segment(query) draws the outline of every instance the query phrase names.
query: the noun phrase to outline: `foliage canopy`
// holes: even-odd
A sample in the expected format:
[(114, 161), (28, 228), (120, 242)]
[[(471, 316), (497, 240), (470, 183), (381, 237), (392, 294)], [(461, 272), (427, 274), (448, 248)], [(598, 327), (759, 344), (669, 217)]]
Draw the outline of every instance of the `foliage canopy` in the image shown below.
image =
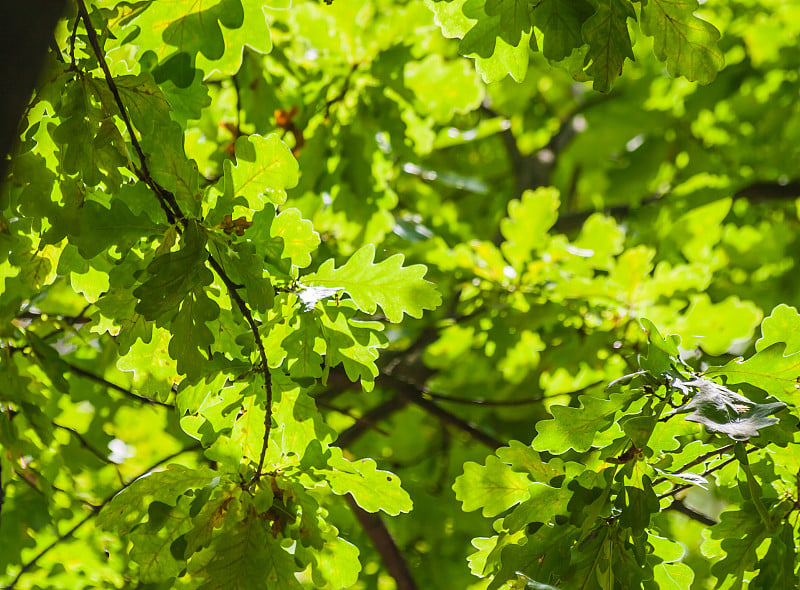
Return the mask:
[(798, 583), (800, 329), (798, 259), (800, 122), (796, 7), (773, 0), (447, 0), (289, 1), (73, 0), (55, 29), (42, 83), (25, 110), (0, 194), (0, 578), (8, 588), (325, 588), (619, 589), (794, 588)]

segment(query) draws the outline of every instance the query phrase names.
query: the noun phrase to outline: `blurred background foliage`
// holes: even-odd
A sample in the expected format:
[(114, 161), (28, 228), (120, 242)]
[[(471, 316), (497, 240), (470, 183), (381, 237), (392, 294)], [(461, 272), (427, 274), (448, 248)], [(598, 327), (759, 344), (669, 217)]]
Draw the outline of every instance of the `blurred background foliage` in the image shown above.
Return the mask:
[[(278, 133), (297, 159), (300, 178), (279, 208), (296, 208), (320, 236), (308, 270), (333, 257), (340, 264), (361, 247), (373, 243), (379, 260), (401, 252), (408, 264), (422, 263), (444, 299), (438, 309), (387, 327), (374, 390), (366, 393), (338, 368), (304, 388), (351, 457), (371, 457), (398, 475), (413, 501), (413, 512), (384, 520), (418, 588), (485, 588), (468, 569), (472, 538), (492, 535), (491, 523), (476, 513), (464, 513), (451, 487), (466, 461), (482, 462), (498, 447), (516, 440), (528, 445), (552, 404), (577, 405), (577, 394), (600, 392), (607, 383), (631, 371), (631, 360), (646, 341), (638, 320), (649, 317), (662, 333), (680, 335), (682, 357), (696, 367), (752, 352), (760, 321), (779, 303), (797, 304), (800, 113), (797, 38), (800, 8), (783, 0), (708, 0), (697, 12), (721, 31), (719, 47), (725, 65), (708, 85), (673, 76), (653, 54), (653, 41), (630, 22), (633, 54), (606, 93), (597, 92), (569, 59), (556, 63), (525, 47), (527, 65), (512, 77), (462, 55), (444, 14), (458, 3), (391, 0), (271, 3), (230, 0), (208, 3), (215, 16), (186, 21), (191, 34), (176, 37), (158, 24), (186, 10), (182, 2), (135, 3), (87, 2), (114, 77), (149, 73), (166, 100), (186, 155), (173, 166), (196, 166), (200, 213), (211, 225), (225, 223), (212, 206), (223, 197), (215, 187), (239, 137)], [(143, 198), (119, 171), (127, 156), (108, 147), (122, 129), (104, 116), (99, 102), (71, 83), (70, 55), (97, 68), (85, 34), (73, 38), (77, 9), (72, 5), (58, 27), (43, 84), (24, 116), (21, 141), (0, 201), (0, 317), (0, 424), (3, 497), (0, 566), (8, 582), (35, 556), (58, 540), (18, 582), (18, 588), (138, 587), (121, 550), (126, 541), (93, 527), (85, 511), (167, 456), (191, 466), (207, 461), (172, 406), (180, 377), (164, 336), (148, 342), (111, 334), (134, 333), (136, 325), (112, 326), (103, 310), (112, 262), (81, 263), (77, 248), (62, 241), (65, 230), (49, 222), (41, 193), (66, 206), (80, 183)], [(330, 501), (328, 518), (359, 551), (363, 570), (354, 588), (395, 588), (396, 579), (346, 503)], [(687, 546), (697, 588), (713, 588), (715, 579), (700, 552), (702, 524), (676, 512), (669, 514), (674, 539)], [(715, 519), (725, 506), (725, 494), (697, 494), (693, 501)], [(23, 329), (35, 355), (15, 354)], [(153, 399), (144, 405), (125, 392)], [(58, 352), (48, 365), (36, 359)], [(88, 258), (93, 247), (78, 244)]]

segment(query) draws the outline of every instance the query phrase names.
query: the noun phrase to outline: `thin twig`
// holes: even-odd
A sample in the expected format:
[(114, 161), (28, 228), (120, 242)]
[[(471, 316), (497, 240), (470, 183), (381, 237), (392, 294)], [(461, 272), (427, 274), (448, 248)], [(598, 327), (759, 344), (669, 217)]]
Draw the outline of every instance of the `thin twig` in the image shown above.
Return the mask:
[[(674, 495), (684, 490), (694, 487), (694, 484), (682, 484), (675, 487), (671, 490), (656, 497), (659, 500)], [(709, 469), (702, 474), (704, 477), (723, 468), (732, 462), (736, 460), (734, 456), (727, 460)], [(754, 449), (746, 451), (749, 453)]]
[(601, 380), (588, 385), (576, 390), (567, 392), (561, 392), (553, 395), (539, 396), (521, 400), (490, 400), (460, 397), (441, 394), (433, 393), (424, 389), (421, 390), (424, 398), (430, 398), (440, 401), (460, 404), (473, 405), (488, 407), (496, 407), (521, 406), (533, 404), (555, 397), (578, 395), (605, 382)]
[(681, 500), (674, 500), (667, 509), (681, 513), (698, 522), (707, 526), (713, 526), (719, 523), (716, 520), (706, 515), (699, 512), (688, 506)]
[(259, 329), (248, 306), (239, 294), (234, 283), (227, 275), (220, 264), (208, 253), (208, 260), (210, 265), (224, 282), (229, 293), (247, 322), (253, 335), (261, 360), (266, 397), (265, 426), (265, 431), (258, 466), (252, 481), (257, 482), (260, 478), (266, 454), (271, 428), (272, 415), (273, 393), (267, 357), (260, 334)]
[(119, 109), (121, 117), (131, 138), (131, 142), (138, 156), (140, 167), (135, 170), (138, 177), (154, 191), (165, 214), (170, 224), (174, 225), (177, 219), (185, 219), (182, 214), (172, 194), (165, 190), (153, 180), (148, 168), (145, 155), (137, 138), (136, 134), (107, 63), (85, 5), (84, 0), (77, 0), (78, 14), (83, 21), (86, 29), (88, 38), (102, 70), (107, 84)]
[[(625, 204), (611, 206), (601, 210), (590, 210), (571, 213), (560, 216), (553, 227), (552, 232), (567, 232), (579, 229), (590, 216), (595, 213), (602, 213), (607, 216), (622, 220), (636, 210), (664, 199), (668, 196), (659, 194), (650, 196), (635, 205)], [(745, 199), (753, 203), (774, 200), (794, 199), (800, 196), (800, 182), (780, 183), (757, 182), (738, 190), (732, 196), (733, 200)]]
[(28, 571), (45, 555), (55, 547), (69, 538), (80, 528), (93, 517), (97, 515), (103, 507), (107, 504), (118, 494), (126, 489), (136, 481), (164, 463), (186, 452), (194, 451), (201, 446), (196, 444), (173, 453), (161, 459), (149, 467), (139, 475), (127, 483), (105, 498), (100, 504), (93, 506), (90, 512), (81, 520), (66, 532), (60, 535), (52, 542), (38, 553), (28, 562), (24, 565), (11, 582), (4, 590), (10, 590), (14, 588), (21, 577)]
[[(698, 457), (694, 460), (681, 467), (681, 472), (684, 472), (694, 466), (705, 462), (711, 459), (715, 455), (724, 453), (733, 449), (734, 445), (731, 443), (708, 452)], [(669, 479), (665, 475), (653, 481), (653, 486), (660, 484)]]
[(376, 431), (385, 436), (389, 436), (390, 434), (375, 423), (371, 422), (364, 417), (355, 415), (354, 413), (347, 409), (338, 407), (321, 400), (314, 398), (317, 406), (339, 413), (350, 418), (356, 422), (364, 425), (368, 428)]
[(87, 449), (89, 452), (103, 462), (114, 465), (116, 464), (109, 459), (108, 455), (103, 455), (100, 451), (95, 448), (85, 439), (83, 435), (73, 428), (62, 425), (52, 421), (50, 422), (57, 428), (65, 431), (69, 433), (79, 441), (80, 445)]
[(407, 401), (398, 395), (393, 397), (368, 411), (363, 415), (361, 420), (340, 433), (337, 438), (334, 444), (342, 448), (348, 448), (367, 431), (375, 429), (375, 425), (381, 420), (401, 409), (407, 405)]
[(93, 381), (139, 402), (151, 405), (155, 405), (167, 408), (174, 408), (174, 405), (160, 401), (156, 399), (137, 394), (121, 386), (111, 382), (100, 376), (94, 374), (82, 368), (65, 361), (63, 361), (71, 372), (79, 376)]
[(333, 105), (343, 100), (348, 92), (352, 77), (356, 70), (360, 67), (361, 63), (352, 64), (351, 68), (345, 78), (340, 92), (334, 97), (326, 101), (324, 108), (324, 119), (328, 121)]

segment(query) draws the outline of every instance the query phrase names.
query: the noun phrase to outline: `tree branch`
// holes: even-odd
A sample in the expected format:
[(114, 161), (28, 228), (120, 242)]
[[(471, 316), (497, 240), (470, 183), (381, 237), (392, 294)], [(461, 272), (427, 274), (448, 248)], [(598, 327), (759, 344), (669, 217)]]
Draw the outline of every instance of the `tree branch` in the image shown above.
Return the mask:
[[(654, 195), (646, 198), (637, 205), (624, 204), (611, 206), (602, 210), (593, 210), (581, 211), (560, 216), (554, 225), (552, 231), (566, 233), (579, 229), (592, 214), (599, 212), (618, 220), (622, 220), (631, 214), (634, 209), (649, 205), (665, 199), (664, 195)], [(781, 183), (757, 182), (736, 191), (732, 196), (733, 200), (745, 199), (753, 203), (757, 203), (774, 200), (785, 200), (794, 199), (800, 196), (800, 182)]]
[(358, 505), (350, 494), (346, 494), (345, 499), (365, 532), (380, 555), (388, 572), (394, 579), (398, 590), (417, 590), (417, 586), (411, 574), (406, 560), (379, 515), (367, 512)]
[(412, 384), (393, 377), (384, 375), (379, 378), (378, 382), (396, 389), (400, 395), (421, 408), (444, 423), (455, 427), (469, 434), (477, 441), (489, 447), (494, 450), (506, 445), (472, 424), (445, 410), (431, 400), (425, 398), (425, 394)]
[(354, 424), (339, 434), (334, 444), (339, 447), (346, 448), (350, 446), (367, 431), (373, 429), (378, 422), (406, 406), (407, 404), (406, 400), (396, 395), (386, 401), (365, 413), (362, 417), (360, 421)]
[(121, 386), (111, 382), (100, 376), (94, 374), (76, 365), (63, 361), (71, 373), (98, 383), (109, 389), (116, 391), (136, 401), (151, 405), (155, 405), (167, 408), (174, 408), (174, 405), (160, 401), (156, 399), (137, 394)]
[(698, 522), (707, 526), (713, 526), (719, 523), (716, 520), (706, 515), (699, 512), (688, 506), (681, 500), (674, 500), (667, 509), (681, 513)]
[(236, 286), (209, 251), (208, 258), (209, 263), (225, 284), (231, 298), (236, 304), (249, 326), (254, 338), (261, 360), (266, 398), (265, 425), (265, 433), (263, 439), (258, 466), (253, 479), (254, 483), (260, 479), (269, 439), (272, 417), (273, 392), (267, 357), (260, 335), (259, 329), (248, 306), (238, 293)]
[(538, 403), (546, 399), (553, 397), (558, 397), (566, 395), (573, 396), (577, 395), (606, 382), (601, 380), (595, 382), (576, 390), (568, 392), (561, 392), (553, 395), (545, 396), (538, 396), (520, 400), (489, 400), (477, 398), (469, 398), (433, 393), (426, 390), (421, 391), (423, 397), (451, 403), (489, 407), (508, 407), (528, 405)]

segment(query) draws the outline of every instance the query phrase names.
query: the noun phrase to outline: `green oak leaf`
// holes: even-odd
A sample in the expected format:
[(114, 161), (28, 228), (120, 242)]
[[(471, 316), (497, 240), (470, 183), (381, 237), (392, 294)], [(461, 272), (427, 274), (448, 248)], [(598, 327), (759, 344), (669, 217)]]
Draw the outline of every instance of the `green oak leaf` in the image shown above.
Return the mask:
[(268, 276), (265, 277), (263, 257), (258, 255), (255, 244), (251, 242), (241, 242), (224, 238), (218, 234), (210, 236), (209, 244), (215, 259), (219, 262), (231, 280), (238, 285), (243, 285), (246, 295), (245, 300), (251, 309), (265, 314), (273, 306), (274, 298), (274, 289)]
[(543, 32), (542, 53), (549, 59), (555, 61), (561, 61), (570, 55), (574, 49), (581, 47), (584, 43), (581, 30), (582, 24), (593, 12), (592, 5), (585, 0), (543, 0), (536, 5), (533, 14), (533, 23)]
[(503, 526), (511, 531), (520, 530), (528, 524), (536, 522), (541, 523), (548, 523), (558, 515), (568, 515), (567, 505), (572, 495), (571, 491), (565, 488), (557, 488), (538, 482), (532, 482), (527, 487), (528, 498), (523, 501), (507, 516), (503, 520)]
[(27, 336), (28, 342), (36, 356), (39, 365), (56, 389), (66, 394), (70, 391), (69, 386), (63, 375), (69, 373), (69, 367), (57, 350), (48, 344), (32, 332), (28, 332)]
[(445, 61), (439, 54), (434, 54), (421, 61), (411, 61), (406, 64), (404, 72), (405, 85), (413, 94), (422, 113), (430, 113), (436, 122), (445, 123), (451, 120), (456, 113), (467, 113), (479, 107), (484, 93), (482, 85), (467, 60)]
[(726, 434), (733, 440), (744, 441), (759, 435), (759, 431), (780, 421), (771, 415), (787, 406), (781, 402), (758, 404), (712, 381), (703, 378), (682, 383), (696, 390), (690, 401), (675, 410), (676, 413), (691, 412), (685, 420), (702, 423), (711, 432)]
[(392, 516), (412, 510), (412, 500), (406, 491), (402, 489), (399, 478), (391, 472), (376, 469), (376, 462), (372, 459), (368, 458), (352, 461), (346, 459), (338, 447), (330, 447), (331, 455), (327, 462), (331, 469), (320, 470), (334, 493), (338, 495), (350, 494), (359, 506), (368, 512), (376, 512), (380, 510)]
[(203, 288), (197, 288), (188, 293), (181, 303), (179, 311), (172, 319), (169, 327), (172, 333), (168, 349), (171, 357), (177, 361), (177, 370), (192, 380), (198, 379), (207, 372), (204, 368), (205, 364), (210, 360), (208, 351), (215, 341), (214, 336), (207, 324), (218, 318), (220, 313), (220, 309), (216, 302), (210, 299)]
[(265, 137), (255, 134), (238, 138), (235, 145), (236, 164), (226, 159), (224, 166), (225, 173), (224, 184), (225, 195), (229, 197), (235, 196), (244, 198), (249, 208), (258, 211), (268, 202), (278, 205), (286, 200), (286, 189), (294, 187), (298, 181), (298, 163), (287, 146), (281, 140), (277, 134), (271, 134)]
[(189, 490), (198, 490), (209, 486), (213, 488), (219, 483), (218, 473), (206, 467), (191, 468), (171, 463), (165, 470), (150, 473), (138, 479), (115, 496), (101, 511), (96, 520), (99, 527), (108, 530), (115, 530), (121, 535), (126, 535), (148, 515), (148, 507), (151, 502), (157, 501), (174, 507), (181, 496)]
[(768, 588), (797, 588), (800, 581), (796, 572), (796, 560), (797, 552), (794, 537), (794, 528), (790, 522), (786, 521), (780, 527), (779, 533), (771, 537), (769, 549), (756, 565), (759, 574), (753, 579), (753, 587)]
[[(191, 383), (188, 379), (181, 382), (176, 395), (176, 404), (181, 416), (180, 423), (182, 430), (187, 434), (202, 442), (208, 448), (222, 433), (230, 431), (235, 421), (236, 415), (241, 406), (243, 390), (249, 385), (245, 382), (228, 383), (226, 375), (220, 374), (199, 383)], [(238, 455), (241, 457), (241, 448)]]
[(497, 456), (489, 455), (484, 466), (470, 461), (464, 464), (464, 473), (456, 478), (453, 488), (457, 499), (462, 502), (462, 511), (469, 512), (480, 509), (484, 517), (493, 517), (530, 498), (530, 489), (531, 481), (527, 474), (514, 471), (512, 467), (503, 462)]
[(204, 0), (189, 4), (181, 0), (160, 0), (135, 7), (132, 17), (123, 19), (118, 30), (123, 38), (130, 35), (130, 39), (140, 51), (148, 50), (153, 51), (161, 64), (176, 62), (182, 65), (179, 69), (172, 63), (172, 79), (181, 86), (188, 86), (192, 78), (192, 66), (197, 65), (207, 76), (216, 71), (229, 75), (235, 74), (241, 65), (243, 49), (247, 46), (261, 53), (268, 53), (273, 47), (264, 9), (270, 6), (285, 7), (287, 2), (280, 0), (268, 2), (233, 0)]
[(365, 391), (371, 391), (379, 371), (375, 363), (379, 357), (378, 349), (386, 346), (387, 341), (382, 332), (384, 324), (373, 321), (360, 321), (354, 318), (356, 311), (355, 305), (350, 301), (345, 301), (337, 305), (325, 305), (321, 317), (323, 335), (327, 342), (326, 365), (332, 367), (342, 363), (348, 378), (354, 382), (360, 381)]
[(426, 272), (426, 267), (422, 265), (402, 266), (404, 258), (402, 254), (396, 254), (385, 260), (374, 264), (375, 245), (369, 244), (360, 249), (342, 266), (336, 269), (332, 259), (326, 260), (315, 273), (303, 277), (303, 282), (309, 285), (320, 285), (333, 288), (340, 287), (351, 297), (360, 310), (373, 315), (379, 305), (389, 321), (396, 323), (401, 321), (404, 313), (416, 318), (421, 317), (424, 309), (435, 309), (441, 302), (441, 297), (434, 285), (422, 278)]
[(722, 550), (712, 565), (711, 571), (717, 578), (720, 584), (726, 580), (731, 575), (740, 583), (736, 587), (743, 588), (741, 582), (746, 572), (752, 570), (758, 558), (756, 552), (768, 534), (756, 510), (750, 502), (746, 502), (741, 509), (722, 512), (719, 523), (710, 528), (710, 536), (704, 543), (704, 553), (707, 553), (706, 545), (710, 546), (707, 551), (713, 551), (713, 545), (718, 545)]
[(662, 336), (655, 325), (648, 318), (641, 318), (640, 323), (648, 339), (647, 356), (639, 356), (638, 362), (641, 367), (654, 375), (660, 375), (670, 370), (673, 364), (679, 362), (680, 357), (678, 348), (681, 342), (680, 337), (675, 335)]
[[(275, 218), (270, 228), (270, 237), (282, 240), (283, 246), (280, 258), (289, 258), (294, 266), (303, 268), (311, 265), (311, 254), (315, 252), (320, 243), (320, 235), (314, 230), (311, 222), (303, 218), (301, 212), (294, 208), (285, 208)], [(254, 217), (254, 226), (257, 222), (258, 213)]]
[(278, 371), (272, 374), (273, 391), (276, 399), (273, 405), (273, 418), (274, 424), (270, 432), (270, 440), (265, 461), (271, 465), (277, 466), (297, 464), (310, 447), (318, 444), (321, 449), (327, 449), (335, 437), (335, 433), (326, 423), (317, 409), (314, 399), (301, 387), (282, 372)]
[(359, 551), (357, 547), (341, 537), (337, 536), (325, 539), (322, 549), (314, 554), (314, 569), (334, 590), (345, 590), (354, 586), (357, 582), (361, 567), (359, 560)]
[(500, 80), (510, 74), (516, 81), (524, 80), (528, 67), (530, 50), (529, 45), (535, 43), (530, 26), (526, 32), (518, 26), (512, 28), (504, 36), (513, 39), (516, 35), (510, 31), (521, 31), (518, 43), (513, 43), (504, 38), (500, 15), (488, 15), (485, 10), (486, 0), (454, 0), (447, 2), (441, 1), (432, 3), (431, 7), (435, 14), (435, 19), (445, 37), (462, 39), (459, 50), (462, 55), (476, 58), (476, 68), (486, 83)]
[[(196, 163), (187, 157), (184, 147), (184, 132), (179, 123), (173, 120), (170, 113), (172, 108), (167, 98), (150, 74), (145, 72), (135, 76), (123, 76), (119, 78), (118, 90), (132, 122), (141, 135), (140, 144), (147, 157), (148, 170), (155, 181), (175, 196), (184, 213), (198, 214), (199, 209), (199, 174)], [(113, 104), (113, 97), (104, 89), (106, 103)]]
[(87, 75), (70, 82), (66, 87), (60, 113), (61, 123), (57, 126), (50, 124), (52, 140), (62, 148), (60, 170), (69, 175), (78, 173), (85, 184), (91, 187), (103, 182), (112, 190), (119, 189), (122, 178), (117, 168), (125, 166), (128, 162), (121, 151), (121, 137), (115, 125), (99, 107), (95, 106), (101, 87), (96, 79)]
[(159, 582), (168, 580), (179, 574), (186, 566), (182, 551), (175, 550), (182, 546), (180, 537), (192, 529), (192, 524), (188, 505), (192, 500), (185, 496), (181, 496), (175, 507), (158, 501), (150, 503), (148, 507), (148, 521), (134, 528), (129, 535), (132, 546), (129, 557), (138, 564), (141, 579), (145, 582)]
[(506, 241), (500, 246), (505, 257), (519, 269), (530, 260), (531, 252), (546, 245), (549, 239), (548, 231), (557, 220), (560, 201), (558, 189), (546, 187), (531, 191), (526, 191), (519, 200), (515, 199), (509, 202), (507, 218), (502, 220), (500, 224), (500, 230)]
[[(210, 490), (209, 494), (198, 493), (192, 501), (192, 529), (184, 535), (186, 543), (184, 555), (188, 557), (207, 546), (224, 525), (227, 517), (231, 512), (231, 505), (236, 506), (235, 502), (242, 492), (241, 488), (229, 483), (228, 486), (218, 486)], [(272, 490), (262, 488), (259, 493), (263, 498), (264, 504), (269, 504)], [(197, 504), (202, 504), (200, 508), (196, 510)]]
[(71, 219), (71, 239), (85, 259), (91, 259), (115, 245), (123, 253), (142, 238), (160, 235), (166, 230), (166, 226), (153, 223), (147, 214), (134, 215), (123, 201), (113, 200), (109, 209), (96, 201), (87, 200)]
[(755, 348), (759, 352), (776, 343), (782, 342), (786, 344), (783, 354), (788, 357), (800, 351), (800, 316), (796, 308), (781, 303), (773, 309), (771, 314), (762, 321), (761, 328), (762, 337), (756, 341)]
[(725, 377), (727, 384), (744, 383), (759, 388), (775, 397), (788, 403), (793, 403), (800, 386), (800, 353), (785, 355), (785, 342), (776, 342), (758, 352), (746, 360), (739, 358), (733, 360), (721, 367), (712, 367), (703, 372), (706, 377)]
[(319, 319), (315, 312), (308, 312), (298, 311), (291, 318), (287, 337), (282, 341), (282, 346), (289, 354), (290, 359), (288, 365), (289, 373), (293, 378), (312, 377), (317, 378), (322, 377), (323, 356), (326, 352), (327, 344), (321, 332)]
[(636, 19), (633, 7), (628, 0), (601, 0), (597, 5), (596, 12), (583, 23), (582, 30), (583, 39), (589, 44), (589, 51), (587, 56), (591, 61), (587, 71), (593, 78), (593, 89), (602, 92), (607, 92), (621, 72), (625, 58), (634, 59), (631, 41), (627, 23), (628, 18)]
[(514, 471), (525, 472), (535, 481), (547, 484), (554, 478), (565, 474), (564, 464), (560, 459), (554, 458), (544, 462), (539, 454), (531, 446), (512, 439), (508, 446), (497, 449), (496, 454), (501, 461), (511, 466)]
[(499, 17), (499, 26), (500, 36), (511, 45), (515, 46), (519, 45), (523, 33), (529, 33), (531, 29), (530, 8), (528, 0), (486, 0), (484, 8), (486, 14), (492, 17)]
[(253, 506), (247, 506), (244, 517), (223, 530), (212, 542), (206, 552), (212, 556), (201, 572), (204, 581), (199, 590), (249, 590), (255, 587), (264, 588), (280, 588), (288, 590), (300, 590), (301, 586), (296, 577), (297, 567), (294, 557), (283, 548), (268, 528), (268, 519), (258, 517)]
[(266, 430), (266, 396), (264, 392), (263, 376), (259, 374), (254, 374), (249, 377), (248, 388), (243, 391), (244, 399), (235, 421), (230, 437), (237, 449), (241, 449), (243, 456), (257, 462), (259, 458)]
[(714, 26), (692, 14), (698, 7), (697, 0), (646, 0), (642, 2), (641, 19), (641, 27), (644, 33), (654, 38), (654, 51), (659, 60), (666, 62), (668, 72), (672, 76), (683, 76), (690, 80), (706, 84), (710, 83), (724, 66), (723, 54), (717, 44), (721, 34)]
[(520, 579), (521, 575), (528, 585), (522, 587), (540, 590), (549, 589), (548, 585), (537, 586), (531, 584), (529, 576), (534, 576), (540, 580), (559, 578), (569, 569), (575, 541), (578, 536), (578, 530), (570, 525), (554, 526), (543, 526), (536, 528), (534, 532), (525, 534), (525, 545), (511, 543), (502, 548), (499, 570), (486, 590), (496, 590), (504, 586), (504, 581)]
[(213, 278), (211, 271), (205, 265), (207, 254), (205, 249), (206, 237), (196, 221), (192, 220), (187, 225), (186, 230), (183, 234), (181, 248), (174, 252), (168, 252), (157, 257), (146, 267), (149, 277), (132, 293), (141, 300), (136, 306), (136, 312), (150, 320), (157, 320), (165, 316), (172, 317), (183, 300), (193, 291), (211, 283)]
[(532, 447), (538, 451), (556, 454), (561, 454), (572, 448), (579, 452), (585, 452), (591, 448), (595, 437), (598, 433), (607, 429), (613, 422), (614, 413), (621, 407), (617, 401), (608, 400), (586, 395), (579, 396), (581, 403), (581, 408), (554, 405), (550, 409), (554, 419), (540, 421), (536, 426), (537, 434), (532, 443)]

